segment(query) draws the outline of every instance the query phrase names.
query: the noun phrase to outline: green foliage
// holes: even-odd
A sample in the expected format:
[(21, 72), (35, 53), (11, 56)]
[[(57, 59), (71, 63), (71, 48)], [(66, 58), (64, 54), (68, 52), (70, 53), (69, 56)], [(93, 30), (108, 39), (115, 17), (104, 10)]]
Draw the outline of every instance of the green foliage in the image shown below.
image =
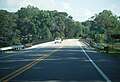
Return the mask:
[(100, 43), (100, 44), (104, 43), (104, 40), (106, 36), (104, 35), (106, 34), (95, 34), (95, 42)]
[(53, 35), (54, 38), (61, 37), (62, 37), (60, 33), (59, 32), (55, 32)]
[(17, 37), (17, 36), (14, 35), (19, 33), (18, 32), (18, 31), (15, 30), (17, 26), (16, 21), (16, 15), (14, 13), (10, 13), (4, 10), (0, 10), (0, 47), (5, 46), (12, 45), (13, 41), (13, 39)]
[(55, 10), (53, 11), (48, 11), (40, 10), (36, 7), (28, 5), (27, 7), (22, 7), (21, 9), (14, 13), (8, 12), (4, 10), (0, 10), (0, 45), (1, 43), (0, 47), (9, 46), (11, 45), (24, 44), (31, 42), (34, 42), (42, 40), (53, 39), (57, 37), (71, 38), (75, 37), (77, 38), (81, 35), (83, 34), (84, 26), (79, 22), (74, 21), (72, 18), (72, 16), (70, 16), (65, 12), (59, 12)]
[(94, 15), (96, 16), (91, 17), (91, 20), (88, 20), (82, 23), (84, 26), (85, 24), (86, 29), (88, 29), (88, 32), (85, 34), (89, 35), (87, 36), (90, 37), (96, 42), (100, 43), (104, 43), (105, 39), (110, 38), (111, 35), (116, 34), (120, 34), (120, 29), (119, 31), (120, 27), (120, 20), (115, 14), (114, 16), (110, 10), (104, 10), (98, 14)]
[(111, 34), (120, 34), (120, 20), (117, 16), (112, 14), (112, 12), (108, 10), (104, 10), (104, 11), (99, 13), (92, 17), (91, 18), (91, 19), (81, 23), (72, 19), (72, 16), (70, 16), (65, 12), (59, 12), (55, 10), (53, 11), (48, 11), (40, 10), (36, 7), (34, 7), (29, 5), (26, 7), (22, 8), (16, 12), (14, 13), (8, 12), (4, 10), (0, 10), (0, 47), (13, 45), (20, 44), (24, 44), (30, 42), (35, 42), (40, 40), (53, 39), (57, 37), (72, 38), (86, 37), (90, 37), (95, 41), (99, 43), (103, 43), (106, 38), (110, 37)]
[(83, 35), (84, 29), (84, 27), (80, 22), (76, 21), (75, 23), (74, 21), (75, 32), (74, 37), (77, 38), (78, 38)]

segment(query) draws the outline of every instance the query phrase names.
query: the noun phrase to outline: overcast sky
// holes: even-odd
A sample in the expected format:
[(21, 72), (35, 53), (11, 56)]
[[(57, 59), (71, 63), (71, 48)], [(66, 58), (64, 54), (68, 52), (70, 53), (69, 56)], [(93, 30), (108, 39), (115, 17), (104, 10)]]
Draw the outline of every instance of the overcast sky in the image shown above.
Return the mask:
[(41, 10), (56, 10), (64, 12), (66, 12), (73, 17), (74, 20), (79, 21), (81, 22), (86, 20), (92, 16), (93, 16), (106, 9), (109, 10), (110, 10), (114, 13), (113, 14), (120, 16), (120, 0), (0, 0), (0, 9), (2, 9), (7, 10), (11, 12), (15, 12), (21, 8), (22, 7), (26, 7), (28, 5), (34, 6), (39, 8)]

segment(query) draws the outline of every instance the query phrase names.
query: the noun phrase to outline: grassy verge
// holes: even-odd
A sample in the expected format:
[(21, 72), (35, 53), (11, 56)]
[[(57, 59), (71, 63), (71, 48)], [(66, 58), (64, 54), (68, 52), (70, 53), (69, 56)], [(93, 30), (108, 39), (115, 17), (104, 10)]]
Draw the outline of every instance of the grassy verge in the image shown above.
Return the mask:
[(115, 49), (109, 48), (109, 49), (108, 53), (105, 52), (107, 51), (101, 50), (99, 52), (107, 54), (112, 56), (112, 57), (116, 57), (116, 58), (120, 59), (120, 47), (119, 49), (117, 48), (118, 49), (114, 48)]
[(120, 49), (109, 49), (109, 54), (114, 57), (116, 57), (120, 59)]
[[(99, 50), (97, 49), (98, 52), (103, 53), (110, 55), (119, 59), (120, 59), (120, 42), (116, 43), (113, 44), (115, 45), (103, 43), (102, 44), (98, 43), (96, 43), (97, 45), (102, 46), (108, 46), (109, 48), (108, 53), (105, 52), (107, 51), (103, 50)], [(89, 43), (90, 42), (84, 39), (80, 39), (81, 41), (86, 42), (91, 45), (94, 43), (96, 42)]]

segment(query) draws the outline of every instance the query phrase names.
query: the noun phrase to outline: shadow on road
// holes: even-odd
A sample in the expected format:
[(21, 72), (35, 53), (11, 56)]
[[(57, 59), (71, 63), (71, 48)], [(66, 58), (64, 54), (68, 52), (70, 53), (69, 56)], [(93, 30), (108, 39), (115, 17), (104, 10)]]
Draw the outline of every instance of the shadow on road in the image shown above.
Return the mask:
[[(45, 59), (32, 67), (28, 70), (16, 77), (11, 80), (15, 82), (28, 81), (39, 81), (44, 82), (48, 81), (53, 82), (82, 82), (80, 81), (87, 82), (103, 82), (105, 81), (102, 77), (94, 67), (91, 63), (89, 59), (87, 58), (82, 50), (79, 46), (64, 46), (64, 48), (62, 48), (55, 53)], [(52, 51), (53, 50), (58, 49), (56, 48), (46, 47), (48, 48), (36, 48), (27, 50), (23, 50), (26, 52), (24, 53), (20, 53), (17, 55), (5, 58), (1, 60), (0, 61), (0, 69), (1, 73), (0, 74), (0, 78), (1, 78), (10, 73), (14, 70), (16, 70), (21, 67), (25, 65), (27, 63), (34, 61), (39, 57), (43, 56), (43, 55), (48, 53)], [(103, 54), (98, 53), (95, 51), (82, 46), (83, 48), (90, 57), (100, 68), (100, 69), (104, 71), (106, 75), (114, 81), (120, 81), (120, 75), (119, 77), (120, 71), (120, 61), (114, 60), (114, 58), (107, 56)], [(5, 68), (9, 67), (8, 68), (10, 69), (3, 69)], [(14, 62), (10, 62), (13, 61), (14, 59)], [(8, 62), (4, 62), (7, 61), (9, 61)], [(15, 54), (17, 53), (12, 53)], [(10, 61), (7, 60), (12, 60)]]

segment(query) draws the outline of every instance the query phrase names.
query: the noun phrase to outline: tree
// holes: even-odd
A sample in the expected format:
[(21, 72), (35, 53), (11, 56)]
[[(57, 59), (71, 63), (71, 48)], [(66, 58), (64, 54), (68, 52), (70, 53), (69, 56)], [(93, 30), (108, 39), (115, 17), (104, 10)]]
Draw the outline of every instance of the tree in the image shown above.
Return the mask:
[(39, 14), (40, 10), (39, 9), (33, 6), (28, 5), (26, 8), (22, 8), (16, 12), (16, 15), (18, 15), (18, 21), (17, 19), (18, 28), (21, 32), (21, 36), (27, 36), (29, 34), (33, 36), (32, 40), (35, 41), (36, 41), (41, 38), (39, 37), (40, 35), (40, 29), (39, 28), (41, 24), (41, 22), (39, 18), (39, 16), (40, 12)]
[[(89, 32), (88, 35), (92, 35), (91, 38), (93, 38), (95, 41), (100, 42), (104, 42), (104, 39), (109, 38), (111, 38), (109, 37), (113, 34), (117, 34), (120, 33), (120, 30), (116, 30), (119, 29), (120, 29), (119, 25), (120, 21), (119, 21), (117, 16), (112, 14), (113, 13), (109, 10), (103, 10), (103, 11), (98, 14), (97, 14), (90, 19), (92, 20), (89, 20), (83, 23), (86, 27), (87, 28), (88, 26), (89, 30), (90, 34)], [(97, 41), (98, 40), (100, 41)]]
[(75, 38), (78, 38), (83, 35), (84, 27), (80, 22), (76, 21), (77, 22), (74, 22), (75, 31), (76, 31), (74, 35)]
[[(120, 33), (120, 30), (116, 30), (119, 29), (120, 29), (120, 18), (115, 15), (113, 15), (111, 11), (107, 10), (105, 10), (96, 15), (91, 17), (91, 19), (81, 23), (72, 19), (72, 16), (69, 15), (65, 12), (59, 12), (55, 10), (53, 11), (46, 10), (48, 11), (42, 10), (40, 10), (36, 7), (28, 5), (27, 7), (22, 7), (21, 9), (14, 13), (8, 12), (4, 10), (0, 10), (0, 42), (1, 46), (6, 46), (20, 44), (24, 44), (28, 43), (29, 35), (31, 35), (30, 40), (30, 42), (36, 42), (41, 40), (52, 39), (57, 38), (55, 37), (73, 38), (78, 38), (81, 36), (90, 37), (94, 39), (95, 41), (95, 39), (101, 37), (100, 42), (102, 42), (103, 38), (109, 37), (111, 33), (112, 34), (115, 34)], [(102, 34), (100, 35), (97, 34)]]
[(0, 10), (0, 27), (1, 25), (0, 30), (0, 42), (1, 46), (0, 44), (1, 47), (5, 46), (9, 46), (15, 44), (19, 44), (20, 42), (19, 37), (18, 39), (19, 34), (18, 36), (19, 32), (20, 31), (15, 28), (17, 27), (16, 20), (16, 15), (14, 13), (10, 13), (5, 10)]

